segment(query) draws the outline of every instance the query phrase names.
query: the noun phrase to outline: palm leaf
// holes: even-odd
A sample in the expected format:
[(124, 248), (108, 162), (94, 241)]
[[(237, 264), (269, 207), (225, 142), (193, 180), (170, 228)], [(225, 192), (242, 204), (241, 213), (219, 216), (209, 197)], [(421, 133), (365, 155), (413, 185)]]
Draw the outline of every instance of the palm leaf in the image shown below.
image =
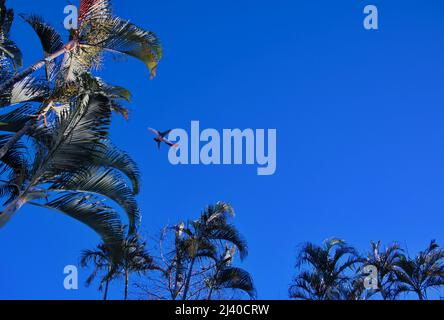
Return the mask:
[(10, 60), (15, 68), (18, 68), (22, 66), (22, 55), (19, 49), (14, 42), (9, 39), (9, 35), (10, 31), (14, 18), (14, 13), (12, 9), (7, 9), (5, 5), (5, 0), (0, 0), (0, 59), (3, 55)]
[(60, 190), (89, 192), (105, 196), (111, 199), (120, 205), (124, 209), (128, 216), (130, 223), (130, 232), (135, 231), (136, 223), (139, 219), (139, 209), (132, 190), (126, 185), (122, 176), (114, 170), (107, 169), (103, 169), (99, 167), (90, 167), (83, 170), (81, 170), (74, 173), (68, 173), (61, 176), (58, 181), (49, 188), (50, 192), (52, 190), (56, 191)]
[[(50, 25), (45, 22), (41, 17), (34, 15), (22, 15), (21, 16), (33, 29), (36, 33), (40, 41), (43, 48), (45, 57), (47, 57), (56, 52), (62, 49), (64, 45), (61, 35)], [(46, 76), (48, 80), (52, 79), (57, 71), (55, 67), (56, 65), (55, 61), (49, 61), (46, 65)]]
[(230, 267), (222, 270), (218, 273), (214, 280), (215, 286), (218, 290), (223, 289), (236, 289), (241, 290), (247, 293), (252, 299), (256, 299), (256, 291), (253, 283), (253, 279), (248, 272), (240, 268)]
[[(52, 201), (40, 206), (59, 211), (79, 221), (88, 226), (101, 236), (103, 241), (110, 249), (113, 253), (113, 257), (117, 262), (120, 257), (119, 248), (123, 240), (122, 226), (120, 222), (119, 217), (116, 211), (110, 207), (103, 204), (103, 202), (91, 195), (87, 195), (76, 193), (68, 193), (70, 194), (65, 194)], [(38, 205), (36, 203), (31, 204)]]
[(50, 25), (45, 22), (42, 17), (34, 15), (27, 15), (21, 14), (20, 16), (31, 26), (36, 33), (39, 38), (45, 54), (45, 56), (48, 56), (63, 48), (64, 43), (60, 34)]
[(137, 165), (131, 157), (126, 153), (122, 151), (116, 147), (108, 140), (102, 141), (101, 145), (98, 146), (96, 152), (94, 152), (95, 157), (92, 161), (92, 164), (99, 166), (116, 169), (124, 174), (128, 177), (132, 184), (134, 194), (138, 194), (140, 190), (140, 171)]
[(5, 114), (0, 115), (0, 131), (17, 132), (23, 128), (27, 122), (33, 118), (33, 114), (37, 111), (33, 106), (29, 104), (24, 105)]
[(10, 88), (0, 93), (0, 107), (4, 107), (16, 104), (30, 102), (42, 102), (48, 95), (49, 90), (46, 82), (35, 78), (27, 77), (22, 80), (16, 83)]
[[(158, 64), (162, 57), (162, 49), (159, 38), (154, 33), (147, 31), (141, 29), (135, 25), (127, 21), (115, 17), (111, 18), (102, 19), (95, 24), (91, 26), (91, 29), (81, 31), (80, 40), (81, 45), (86, 49), (85, 53), (89, 53), (93, 56), (97, 53), (96, 49), (105, 50), (119, 54), (126, 54), (142, 61), (148, 68), (152, 77), (155, 77)], [(102, 35), (101, 37), (96, 35)], [(88, 61), (89, 59), (84, 59)]]

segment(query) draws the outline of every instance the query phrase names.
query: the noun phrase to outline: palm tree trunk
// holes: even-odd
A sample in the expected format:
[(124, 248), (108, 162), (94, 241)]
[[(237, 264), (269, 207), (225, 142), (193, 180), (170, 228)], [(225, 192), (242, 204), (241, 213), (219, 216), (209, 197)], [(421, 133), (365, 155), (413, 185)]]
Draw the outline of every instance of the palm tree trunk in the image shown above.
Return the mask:
[(105, 301), (107, 300), (109, 285), (109, 280), (106, 280), (104, 294), (103, 300)]
[(184, 288), (183, 299), (185, 301), (187, 297), (190, 285), (192, 275), (193, 267), (194, 269), (195, 259), (197, 258), (193, 257), (187, 274), (185, 286)]
[(417, 292), (416, 292), (418, 296), (419, 300), (425, 300), (424, 296), (421, 290), (417, 290)]
[(125, 302), (128, 298), (128, 293), (129, 277), (129, 272), (127, 268), (125, 271), (125, 283), (124, 298)]
[(211, 300), (212, 295), (213, 291), (213, 287), (214, 289), (213, 284), (210, 288), (209, 293), (206, 300)]
[(66, 46), (45, 58), (37, 62), (21, 72), (16, 74), (11, 78), (4, 82), (0, 84), (0, 93), (8, 89), (18, 82), (22, 80), (36, 71), (40, 69), (48, 63), (54, 60), (67, 52), (72, 50), (76, 47), (77, 43), (76, 41), (70, 41)]
[(184, 280), (182, 276), (182, 257), (180, 254), (179, 242), (180, 240), (180, 234), (176, 229), (175, 240), (175, 256), (174, 260), (176, 265), (176, 270), (174, 282), (173, 300), (175, 300), (178, 298), (181, 288), (182, 287), (178, 284)]
[(110, 279), (109, 277), (112, 267), (111, 263), (108, 268), (108, 273), (106, 277), (105, 287), (103, 300), (106, 301), (108, 297), (108, 294)]
[(214, 288), (215, 278), (216, 280), (219, 274), (219, 267), (217, 267), (214, 277), (213, 277), (209, 292), (207, 298), (207, 300), (211, 300), (212, 294), (214, 290)]
[(19, 197), (8, 205), (0, 214), (0, 227), (2, 227), (8, 223), (9, 221), (20, 208), (26, 203), (26, 199), (24, 197), (20, 196)]

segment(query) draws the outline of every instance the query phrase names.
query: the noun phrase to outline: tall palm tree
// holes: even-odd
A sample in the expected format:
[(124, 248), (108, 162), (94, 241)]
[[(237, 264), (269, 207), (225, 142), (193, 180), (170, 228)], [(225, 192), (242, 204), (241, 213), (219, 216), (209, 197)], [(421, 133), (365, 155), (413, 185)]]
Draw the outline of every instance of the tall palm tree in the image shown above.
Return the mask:
[(146, 243), (140, 239), (140, 235), (134, 234), (126, 238), (123, 243), (122, 248), (121, 272), (124, 277), (124, 300), (128, 299), (129, 278), (131, 273), (143, 274), (151, 270), (157, 270), (158, 268), (155, 264), (152, 257), (146, 249)]
[(182, 299), (186, 301), (190, 289), (190, 285), (196, 261), (202, 257), (213, 258), (217, 256), (217, 245), (222, 242), (231, 244), (235, 246), (239, 252), (241, 259), (244, 259), (248, 253), (247, 244), (233, 225), (229, 223), (228, 218), (234, 215), (234, 209), (228, 204), (220, 202), (214, 206), (210, 206), (205, 209), (198, 220), (190, 222), (184, 230), (185, 237), (180, 241), (180, 250), (179, 255), (185, 255), (189, 261), (187, 270), (184, 276), (184, 287)]
[(378, 288), (375, 292), (379, 292), (384, 300), (392, 300), (396, 298), (396, 293), (397, 291), (396, 286), (395, 269), (401, 258), (403, 251), (398, 244), (395, 243), (388, 246), (384, 249), (381, 248), (381, 241), (375, 242), (371, 241), (371, 250), (368, 254), (365, 260), (365, 265), (371, 265), (376, 267), (377, 271)]
[(215, 296), (227, 298), (230, 293), (237, 297), (240, 294), (246, 294), (252, 299), (256, 297), (256, 292), (251, 275), (246, 270), (233, 266), (238, 253), (242, 261), (247, 255), (247, 244), (235, 226), (228, 220), (234, 216), (234, 210), (230, 205), (220, 201), (216, 205), (208, 206), (201, 214), (197, 220), (180, 223), (174, 226), (168, 226), (162, 229), (158, 245), (158, 254), (155, 261), (159, 272), (149, 276), (148, 283), (140, 282), (135, 285), (142, 291), (141, 295), (149, 299), (170, 300), (199, 300), (204, 299), (211, 300)]
[(80, 0), (80, 6), (78, 18), (78, 29), (70, 32), (69, 41), (65, 44), (61, 41), (62, 37), (51, 27), (40, 18), (33, 16), (27, 20), (38, 34), (45, 52), (44, 58), (0, 84), (0, 93), (43, 67), (51, 68), (57, 58), (63, 56), (61, 68), (65, 79), (74, 80), (77, 75), (99, 64), (104, 51), (119, 55), (122, 54), (134, 57), (144, 62), (149, 69), (151, 76), (155, 76), (157, 65), (162, 56), (162, 51), (159, 40), (155, 34), (141, 29), (135, 25), (112, 15), (110, 0)]
[[(34, 150), (30, 163), (24, 153), (30, 154), (31, 150), (20, 149), (21, 144), (17, 144), (7, 152), (9, 162), (6, 168), (10, 173), (9, 178), (1, 187), (6, 198), (6, 206), (0, 215), (0, 226), (5, 225), (25, 203), (60, 211), (88, 225), (102, 236), (104, 242), (112, 248), (116, 248), (122, 241), (121, 225), (119, 216), (114, 208), (104, 202), (103, 197), (110, 199), (124, 209), (128, 216), (131, 232), (135, 229), (139, 216), (139, 209), (135, 199), (139, 176), (138, 168), (126, 153), (120, 151), (109, 142), (108, 135), (112, 105), (107, 96), (86, 94), (75, 100), (62, 111), (51, 126), (40, 125), (34, 128), (32, 134)], [(9, 124), (23, 119), (24, 112), (19, 108), (0, 120), (12, 120)], [(126, 175), (133, 183), (133, 189), (128, 185), (122, 173)], [(9, 136), (5, 135), (3, 141), (8, 140)]]
[(129, 278), (131, 273), (143, 274), (151, 270), (156, 270), (158, 267), (154, 264), (153, 259), (146, 249), (146, 243), (140, 239), (140, 235), (136, 234), (130, 234), (121, 242), (119, 248), (120, 252), (118, 261), (115, 261), (112, 253), (106, 244), (99, 244), (96, 249), (83, 251), (81, 257), (81, 267), (87, 267), (92, 264), (94, 268), (92, 273), (88, 278), (86, 284), (90, 285), (99, 273), (103, 274), (100, 282), (99, 291), (105, 284), (104, 300), (107, 299), (109, 285), (110, 281), (116, 279), (122, 275), (124, 279), (124, 300), (128, 299)]
[(354, 275), (347, 274), (347, 271), (351, 270), (361, 261), (355, 249), (348, 245), (342, 240), (334, 238), (324, 241), (323, 247), (310, 243), (303, 244), (298, 255), (296, 267), (299, 268), (306, 266), (295, 278), (289, 290), (290, 297), (295, 299), (310, 300), (333, 300), (340, 299), (342, 295), (340, 291), (354, 279)]
[(110, 281), (112, 280), (115, 275), (115, 271), (113, 257), (111, 252), (108, 247), (104, 244), (99, 244), (96, 249), (92, 250), (83, 250), (81, 257), (81, 266), (85, 268), (92, 264), (93, 266), (93, 271), (91, 275), (87, 278), (86, 285), (88, 286), (92, 284), (92, 283), (99, 274), (103, 274), (100, 280), (99, 290), (101, 291), (104, 285), (104, 293), (103, 300), (107, 300)]
[(419, 300), (423, 300), (427, 299), (429, 290), (438, 288), (444, 284), (444, 249), (443, 251), (434, 239), (425, 250), (418, 253), (417, 257), (411, 258), (405, 255), (402, 255), (397, 263), (395, 268), (396, 280), (399, 284), (397, 289), (398, 293), (409, 292), (416, 294)]
[[(71, 32), (70, 41), (65, 46), (60, 35), (40, 18), (35, 16), (23, 16), (40, 38), (44, 51), (45, 59), (25, 71), (14, 74), (9, 70), (8, 59), (0, 59), (0, 74), (2, 83), (0, 93), (0, 108), (8, 107), (8, 113), (0, 115), (0, 160), (1, 174), (0, 197), (5, 200), (4, 208), (0, 213), (0, 227), (5, 225), (26, 203), (60, 211), (86, 224), (100, 234), (104, 243), (113, 254), (113, 259), (118, 260), (119, 248), (123, 240), (122, 225), (114, 203), (121, 207), (127, 214), (131, 233), (135, 231), (139, 216), (139, 209), (134, 197), (139, 191), (139, 170), (129, 156), (115, 147), (110, 141), (108, 134), (112, 110), (127, 117), (128, 111), (119, 103), (121, 99), (129, 99), (130, 93), (123, 88), (109, 85), (89, 72), (99, 63), (101, 54), (106, 51), (134, 56), (145, 62), (153, 75), (161, 55), (161, 50), (157, 37), (111, 15), (109, 1), (97, 0), (82, 0), (79, 18), (79, 29)], [(3, 0), (0, 7), (1, 38), (4, 44), (12, 19), (12, 11), (5, 11)], [(34, 78), (32, 72), (46, 65), (46, 78)], [(50, 123), (46, 115), (49, 110), (54, 110)], [(0, 56), (5, 57), (5, 50), (0, 50)], [(24, 142), (23, 136), (29, 137), (29, 143)]]

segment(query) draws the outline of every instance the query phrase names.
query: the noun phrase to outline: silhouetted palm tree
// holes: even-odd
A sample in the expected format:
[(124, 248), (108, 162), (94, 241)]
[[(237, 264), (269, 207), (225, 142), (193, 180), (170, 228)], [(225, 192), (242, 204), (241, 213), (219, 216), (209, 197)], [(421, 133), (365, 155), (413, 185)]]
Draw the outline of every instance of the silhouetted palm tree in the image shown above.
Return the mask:
[(370, 265), (376, 267), (377, 273), (378, 288), (375, 292), (379, 292), (384, 300), (392, 300), (396, 298), (397, 291), (396, 284), (395, 269), (400, 260), (403, 251), (398, 244), (392, 244), (381, 251), (381, 241), (375, 242), (371, 241), (371, 252), (369, 252), (365, 260), (365, 265)]
[[(102, 236), (104, 242), (111, 247), (122, 242), (121, 224), (119, 216), (115, 209), (103, 201), (103, 197), (107, 197), (121, 206), (129, 217), (131, 232), (135, 228), (139, 215), (139, 209), (135, 199), (136, 190), (128, 185), (122, 173), (133, 181), (133, 186), (137, 186), (139, 174), (136, 165), (127, 155), (113, 146), (108, 139), (111, 105), (108, 97), (100, 95), (85, 95), (83, 99), (76, 100), (61, 112), (50, 127), (42, 125), (33, 129), (34, 155), (28, 164), (30, 151), (17, 142), (2, 161), (7, 164), (6, 169), (10, 172), (9, 179), (1, 186), (2, 194), (6, 199), (6, 206), (0, 216), (0, 225), (6, 224), (19, 209), (27, 203), (60, 211), (88, 225)], [(22, 110), (12, 112), (5, 117), (18, 120), (24, 115)], [(4, 142), (9, 138), (5, 135)]]
[(443, 285), (444, 285), (444, 250), (441, 249), (434, 239), (425, 250), (420, 252), (416, 257), (412, 258), (405, 255), (402, 255), (397, 263), (395, 268), (396, 280), (399, 284), (397, 289), (398, 293), (409, 292), (416, 294), (419, 300), (423, 300), (427, 299), (427, 294), (430, 289), (436, 289)]
[(31, 66), (6, 80), (4, 78), (0, 88), (0, 93), (27, 77), (42, 67), (53, 68), (54, 61), (60, 56), (64, 56), (61, 68), (65, 80), (73, 81), (80, 74), (99, 64), (104, 51), (132, 56), (144, 62), (154, 77), (157, 65), (162, 56), (162, 50), (157, 37), (151, 32), (142, 30), (133, 24), (112, 15), (111, 8), (109, 0), (80, 0), (80, 5), (77, 30), (71, 30), (68, 43), (64, 44), (60, 35), (40, 18), (35, 16), (25, 18), (35, 30), (41, 41), (45, 52), (45, 57)]
[[(109, 129), (112, 110), (127, 116), (127, 109), (120, 105), (120, 100), (129, 99), (130, 93), (123, 88), (109, 85), (89, 72), (100, 62), (100, 56), (106, 51), (133, 56), (143, 61), (148, 67), (153, 75), (162, 54), (157, 37), (150, 32), (146, 32), (127, 22), (112, 16), (108, 0), (80, 0), (79, 29), (71, 32), (68, 44), (64, 44), (60, 35), (40, 18), (35, 16), (22, 16), (36, 32), (42, 43), (45, 59), (22, 72), (14, 73), (11, 69), (11, 59), (18, 66), (18, 56), (11, 56), (5, 48), (13, 46), (7, 38), (13, 16), (11, 11), (5, 9), (4, 1), (0, 1), (0, 74), (2, 83), (0, 93), (0, 108), (10, 107), (8, 113), (0, 115), (0, 158), (1, 173), (0, 196), (5, 201), (4, 208), (0, 214), (0, 226), (6, 224), (26, 203), (60, 211), (86, 224), (100, 234), (104, 243), (117, 261), (123, 239), (121, 222), (115, 206), (105, 200), (115, 202), (128, 214), (130, 233), (134, 232), (139, 218), (139, 209), (134, 197), (139, 191), (139, 171), (129, 156), (112, 145), (109, 139)], [(46, 67), (46, 77), (42, 79), (33, 78), (31, 73), (44, 66)], [(51, 121), (47, 122), (47, 113), (52, 110)], [(23, 136), (29, 137), (30, 143), (23, 143)]]
[(146, 243), (142, 240), (138, 234), (130, 234), (122, 241), (118, 247), (120, 251), (118, 255), (120, 259), (117, 262), (114, 258), (114, 253), (110, 251), (106, 244), (99, 244), (96, 249), (83, 251), (81, 258), (81, 267), (93, 266), (93, 272), (88, 278), (86, 284), (89, 286), (100, 273), (102, 276), (100, 282), (99, 291), (105, 284), (104, 300), (107, 300), (109, 282), (121, 276), (124, 278), (124, 300), (128, 300), (128, 293), (130, 278), (130, 274), (135, 273), (140, 275), (150, 270), (156, 270), (159, 268), (154, 264), (153, 259), (146, 249)]
[(351, 270), (361, 261), (355, 249), (349, 246), (342, 240), (334, 238), (325, 241), (322, 247), (311, 243), (306, 243), (302, 246), (298, 255), (296, 267), (298, 268), (305, 267), (294, 279), (289, 291), (290, 297), (295, 299), (310, 300), (335, 300), (343, 298), (344, 294), (344, 288), (349, 285), (354, 278), (354, 274), (348, 274), (347, 271)]
[(122, 273), (124, 277), (124, 300), (128, 299), (129, 278), (131, 273), (143, 274), (148, 271), (153, 270), (157, 270), (158, 268), (154, 263), (153, 259), (146, 249), (146, 243), (140, 240), (140, 236), (136, 234), (137, 235), (131, 235), (124, 240), (122, 247), (122, 258), (121, 262), (119, 266)]
[(184, 277), (184, 283), (183, 300), (187, 299), (194, 266), (197, 259), (204, 257), (208, 257), (213, 258), (217, 256), (217, 244), (222, 241), (230, 243), (238, 249), (242, 260), (247, 254), (247, 247), (246, 243), (242, 238), (236, 228), (228, 222), (228, 217), (234, 214), (232, 207), (225, 203), (220, 202), (213, 206), (207, 207), (198, 220), (190, 222), (184, 230), (185, 237), (180, 241), (180, 250), (179, 255), (185, 255), (189, 259), (188, 268)]
[(88, 287), (95, 279), (95, 278), (101, 274), (99, 289), (100, 291), (104, 288), (104, 293), (103, 300), (107, 300), (109, 287), (110, 282), (115, 275), (113, 267), (113, 257), (108, 247), (104, 244), (99, 244), (95, 250), (83, 250), (81, 257), (81, 265), (84, 269), (90, 265), (94, 266), (92, 274), (88, 277), (86, 283)]

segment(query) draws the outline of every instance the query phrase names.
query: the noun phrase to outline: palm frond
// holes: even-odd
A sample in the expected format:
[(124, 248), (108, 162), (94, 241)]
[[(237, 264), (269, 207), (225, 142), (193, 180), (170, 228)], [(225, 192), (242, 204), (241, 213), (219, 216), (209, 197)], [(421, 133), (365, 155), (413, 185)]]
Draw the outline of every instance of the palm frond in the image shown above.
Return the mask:
[(27, 77), (22, 80), (16, 83), (10, 88), (0, 93), (0, 108), (17, 104), (29, 102), (42, 102), (48, 95), (49, 89), (45, 81), (31, 77)]
[[(44, 52), (45, 58), (56, 52), (60, 50), (64, 47), (64, 43), (60, 34), (50, 25), (43, 20), (43, 18), (35, 15), (26, 15), (22, 14), (21, 16), (33, 29), (37, 35), (41, 43)], [(55, 61), (49, 61), (46, 65), (46, 76), (48, 80), (52, 80), (57, 70)]]
[(17, 46), (9, 37), (10, 30), (14, 19), (14, 13), (12, 9), (7, 9), (5, 5), (5, 1), (1, 0), (0, 3), (0, 58), (6, 57), (10, 61), (12, 62), (14, 68), (16, 69), (22, 66), (23, 61), (21, 52)]
[(91, 164), (107, 168), (113, 168), (121, 172), (127, 176), (130, 181), (132, 185), (134, 194), (138, 194), (140, 190), (140, 182), (141, 178), (140, 171), (137, 165), (133, 159), (129, 155), (118, 148), (112, 144), (109, 140), (101, 141), (101, 144), (97, 146), (97, 150), (94, 153), (94, 157)]
[(60, 196), (56, 199), (40, 206), (59, 211), (79, 221), (88, 226), (101, 236), (103, 241), (110, 249), (113, 253), (113, 256), (116, 262), (120, 257), (119, 248), (123, 240), (122, 226), (117, 212), (112, 208), (103, 204), (98, 198), (92, 195), (86, 195), (79, 193), (69, 193)]
[[(24, 144), (20, 142), (17, 142), (9, 148), (5, 156), (1, 159), (0, 166), (0, 173), (3, 174), (6, 172), (10, 173), (9, 177), (12, 183), (20, 186), (27, 177), (29, 164), (26, 155), (26, 148)], [(12, 136), (10, 135), (0, 135), (0, 148), (10, 140)]]
[(207, 230), (208, 234), (208, 238), (215, 240), (226, 241), (231, 243), (235, 245), (239, 251), (241, 259), (244, 259), (248, 254), (248, 245), (239, 232), (233, 225), (229, 224), (221, 224), (216, 226), (209, 226)]
[(139, 209), (132, 190), (126, 185), (122, 176), (114, 170), (97, 167), (88, 167), (88, 168), (75, 172), (71, 172), (61, 175), (58, 179), (49, 189), (55, 191), (63, 190), (68, 191), (77, 191), (88, 192), (103, 195), (119, 204), (124, 209), (128, 216), (130, 223), (130, 232), (133, 232), (139, 219)]
[(94, 157), (94, 153), (101, 141), (107, 138), (110, 121), (110, 110), (108, 98), (101, 96), (96, 96), (92, 97), (86, 96), (79, 102), (73, 103), (68, 111), (62, 112), (60, 116), (54, 124), (54, 128), (40, 127), (34, 132), (34, 136), (45, 145), (48, 151), (38, 158), (34, 166), (34, 172), (43, 171), (36, 175), (41, 175), (41, 182), (48, 182), (53, 180), (53, 178), (68, 171), (77, 171), (79, 167), (85, 167), (89, 165)]
[(26, 104), (9, 112), (0, 116), (0, 131), (14, 132), (14, 133), (22, 129), (28, 121), (32, 119), (34, 114), (36, 110), (31, 104)]
[(163, 53), (160, 41), (156, 35), (152, 32), (144, 30), (129, 22), (116, 17), (100, 20), (89, 29), (81, 31), (80, 40), (86, 50), (90, 50), (91, 54), (95, 53), (97, 49), (128, 55), (140, 60), (145, 63), (149, 70), (152, 77), (155, 77), (158, 64), (162, 57)]
[(21, 14), (20, 16), (31, 26), (36, 33), (40, 41), (46, 57), (63, 48), (64, 43), (60, 34), (50, 25), (45, 22), (42, 17), (35, 15), (27, 15)]
[(256, 299), (256, 291), (254, 285), (253, 280), (251, 276), (248, 272), (243, 269), (234, 267), (229, 267), (231, 268), (226, 268), (220, 271), (215, 278), (215, 285), (217, 289), (236, 289), (241, 290), (247, 293), (252, 299)]

